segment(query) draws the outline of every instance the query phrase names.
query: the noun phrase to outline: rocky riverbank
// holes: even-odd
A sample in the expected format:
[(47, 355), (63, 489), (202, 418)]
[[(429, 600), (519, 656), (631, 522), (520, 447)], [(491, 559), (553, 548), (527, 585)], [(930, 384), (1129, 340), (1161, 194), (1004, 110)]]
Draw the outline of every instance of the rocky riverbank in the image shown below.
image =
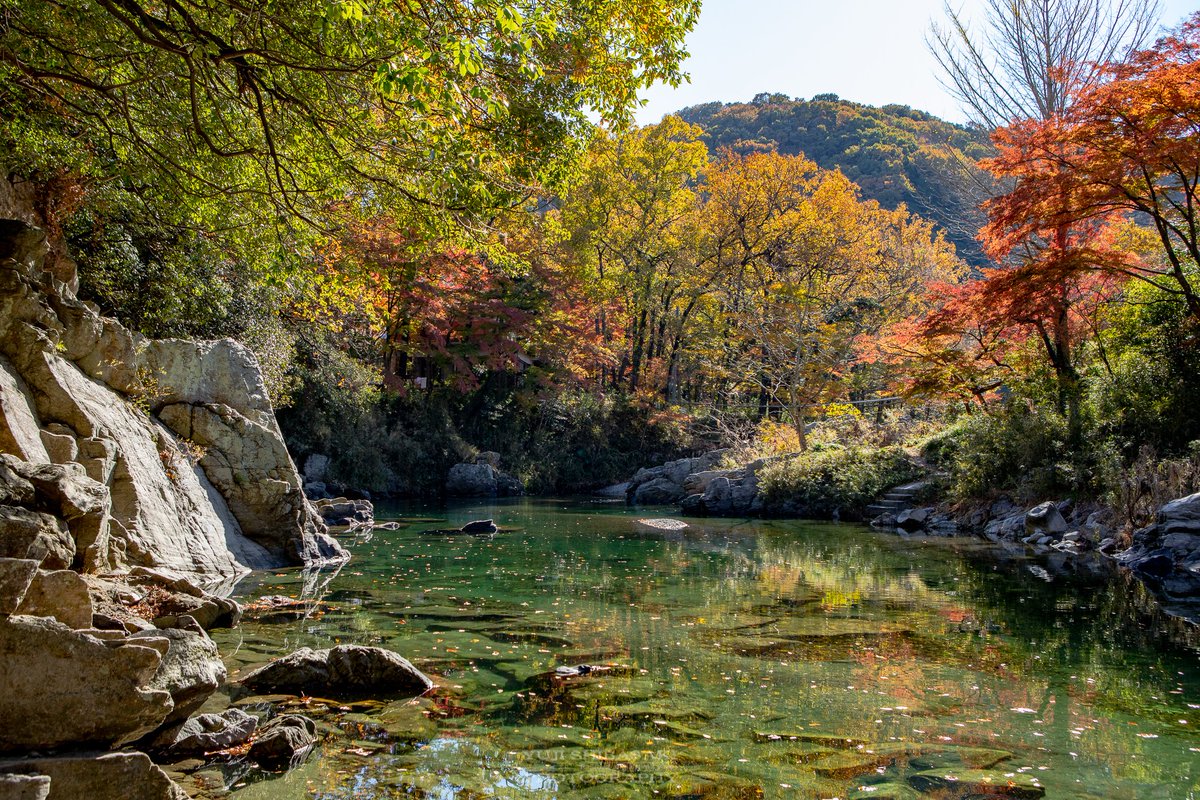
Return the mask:
[[(967, 507), (944, 504), (919, 505), (923, 483), (902, 487), (904, 503), (869, 520), (874, 527), (930, 536), (976, 536), (998, 543), (1015, 543), (1035, 553), (1055, 553), (1064, 558), (1109, 558), (1144, 583), (1169, 613), (1200, 623), (1200, 494), (1178, 499), (1162, 507), (1153, 524), (1128, 534), (1117, 529), (1113, 511), (1096, 502), (1046, 501), (1026, 508), (1006, 498)], [(766, 465), (790, 456), (756, 460), (739, 467), (719, 468), (729, 453), (723, 450), (639, 470), (629, 481), (600, 491), (601, 496), (624, 499), (630, 504), (651, 506), (676, 505), (683, 516), (804, 517), (804, 509), (786, 501), (769, 502), (760, 488), (760, 473)]]
[[(233, 341), (146, 340), (74, 297), (72, 276), (46, 270), (47, 245), (41, 231), (20, 221), (0, 220), (0, 720), (0, 796), (60, 800), (180, 800), (188, 796), (155, 762), (175, 763), (180, 757), (231, 750), (268, 768), (297, 759), (315, 741), (312, 721), (266, 710), (258, 717), (233, 708), (219, 714), (195, 714), (226, 680), (226, 669), (208, 630), (237, 624), (241, 610), (220, 595), (220, 588), (251, 569), (332, 565), (349, 558), (325, 524), (363, 523), (370, 505), (327, 503), (321, 511), (308, 501), (282, 438), (252, 353)], [(394, 694), (399, 672), (409, 677), (403, 692), (421, 693), (429, 682), (396, 655), (367, 647), (348, 653), (305, 653), (303, 673), (332, 694), (346, 681)]]

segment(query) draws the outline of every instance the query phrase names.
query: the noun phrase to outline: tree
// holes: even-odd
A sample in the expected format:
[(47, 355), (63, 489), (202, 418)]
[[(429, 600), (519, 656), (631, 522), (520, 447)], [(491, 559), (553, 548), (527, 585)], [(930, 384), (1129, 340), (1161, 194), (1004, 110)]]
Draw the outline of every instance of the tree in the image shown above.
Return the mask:
[(575, 238), (574, 249), (594, 268), (594, 280), (607, 287), (620, 304), (620, 316), (610, 316), (602, 305), (598, 310), (596, 328), (621, 351), (613, 383), (626, 383), (635, 393), (655, 361), (665, 365), (667, 376), (674, 373), (681, 340), (695, 305), (697, 283), (694, 222), (697, 199), (694, 182), (708, 161), (700, 130), (672, 116), (656, 124), (618, 135), (601, 132), (590, 147), (582, 174), (565, 195), (563, 219)]
[(161, 211), (181, 202), (209, 209), (206, 223), (255, 225), (278, 216), (321, 224), (328, 210), (351, 193), (361, 203), (388, 210), (413, 206), (465, 215), (511, 204), (541, 182), (558, 176), (593, 110), (609, 121), (626, 122), (639, 89), (656, 81), (679, 82), (684, 36), (697, 19), (699, 0), (544, 0), (501, 0), (374, 3), (369, 0), (309, 0), (299, 3), (174, 0), (151, 4), (133, 0), (0, 0), (0, 115), (5, 119), (10, 170), (63, 156), (98, 183), (117, 181)]
[[(1103, 78), (1101, 63), (1123, 61), (1145, 41), (1158, 15), (1158, 0), (987, 0), (985, 7), (987, 34), (982, 40), (973, 36), (964, 17), (947, 6), (948, 25), (931, 30), (930, 49), (941, 64), (947, 85), (978, 124), (991, 128), (1052, 120), (1068, 110), (1077, 95)], [(988, 230), (983, 238), (990, 255), (1006, 259), (1011, 267), (1022, 269), (1019, 279), (997, 283), (1019, 294), (1009, 300), (1017, 302), (1026, 288), (1025, 278), (1038, 280), (1037, 316), (1024, 315), (1038, 331), (1056, 375), (1059, 408), (1068, 414), (1073, 437), (1080, 431), (1080, 381), (1071, 324), (1072, 271), (1068, 267), (1068, 247), (1089, 233), (1063, 225), (1033, 232), (1019, 243), (1010, 239), (1000, 242)], [(1057, 193), (1046, 198), (1046, 202), (1064, 204), (1065, 198)]]
[(874, 336), (885, 323), (913, 313), (920, 287), (930, 280), (955, 280), (960, 269), (952, 249), (928, 222), (912, 217), (903, 207), (891, 212), (858, 198), (858, 188), (839, 172), (822, 171), (804, 157), (762, 153), (741, 157), (728, 154), (707, 174), (705, 214), (706, 250), (713, 252), (725, 347), (711, 366), (736, 392), (748, 388), (757, 393), (760, 404), (784, 408), (795, 429), (801, 449), (807, 446), (806, 426), (818, 407), (846, 396), (866, 338)]
[(998, 132), (999, 153), (989, 168), (1014, 183), (1012, 190), (993, 201), (987, 234), (999, 250), (1013, 248), (1047, 230), (1098, 228), (1127, 219), (1148, 221), (1158, 240), (1161, 258), (1147, 260), (1097, 235), (1078, 240), (1060, 255), (1066, 269), (1107, 271), (1141, 280), (1182, 299), (1194, 321), (1200, 322), (1200, 81), (1200, 14), (1196, 14), (1176, 32), (1160, 40), (1154, 49), (1136, 52), (1127, 62), (1101, 65), (1102, 82), (1081, 90), (1070, 107), (1051, 120), (1020, 123)]
[(1159, 13), (1158, 0), (985, 0), (983, 38), (974, 35), (967, 17), (946, 4), (946, 25), (933, 25), (927, 43), (942, 69), (945, 84), (980, 127), (995, 129), (1020, 120), (1046, 120), (1067, 110), (1076, 92), (1102, 79), (1101, 64), (1123, 60), (1144, 43), (1154, 29)]

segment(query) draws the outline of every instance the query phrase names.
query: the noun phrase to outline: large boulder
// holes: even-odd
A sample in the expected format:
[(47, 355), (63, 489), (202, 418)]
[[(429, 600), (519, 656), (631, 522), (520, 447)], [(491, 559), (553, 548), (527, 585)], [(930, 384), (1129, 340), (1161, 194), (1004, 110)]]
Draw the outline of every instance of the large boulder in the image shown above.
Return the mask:
[(460, 463), (451, 467), (447, 475), (446, 484), (446, 491), (448, 495), (462, 497), (493, 497), (498, 494), (497, 471), (490, 463)]
[(180, 628), (142, 631), (131, 635), (127, 640), (135, 644), (147, 638), (168, 640), (169, 646), (148, 686), (151, 689), (169, 692), (175, 706), (162, 723), (167, 725), (184, 720), (202, 705), (224, 682), (227, 672), (216, 645), (197, 624), (191, 629)]
[(432, 681), (404, 658), (393, 652), (381, 648), (353, 645), (341, 645), (330, 649), (317, 650), (303, 648), (263, 666), (241, 679), (241, 684), (252, 691), (263, 693), (307, 694), (334, 698), (367, 694), (390, 694), (421, 695), (433, 687)]
[(1177, 533), (1200, 534), (1200, 493), (1174, 500), (1161, 507), (1156, 518), (1156, 523), (1163, 535)]
[(1027, 511), (1025, 515), (1025, 526), (1027, 534), (1039, 533), (1045, 535), (1058, 535), (1068, 531), (1068, 524), (1055, 503), (1047, 501)]
[(108, 745), (137, 739), (160, 725), (174, 707), (169, 693), (149, 687), (166, 649), (165, 641), (104, 641), (84, 633), (77, 632), (50, 618), (14, 616), (0, 622), (0, 720), (0, 752), (26, 751), (84, 744)]
[(678, 502), (685, 497), (685, 492), (680, 483), (676, 482), (665, 476), (661, 476), (631, 488), (632, 493), (631, 500), (634, 505), (670, 505)]
[(111, 753), (77, 753), (52, 757), (40, 757), (17, 761), (0, 762), (0, 773), (36, 775), (49, 777), (49, 800), (188, 800), (188, 795), (142, 752), (116, 752)]

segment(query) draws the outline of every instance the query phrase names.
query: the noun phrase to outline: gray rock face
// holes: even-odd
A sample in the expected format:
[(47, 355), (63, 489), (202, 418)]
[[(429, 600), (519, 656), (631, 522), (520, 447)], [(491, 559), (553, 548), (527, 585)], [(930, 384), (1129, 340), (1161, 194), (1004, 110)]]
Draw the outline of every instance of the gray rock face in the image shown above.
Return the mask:
[(83, 753), (0, 763), (0, 772), (47, 776), (49, 780), (48, 800), (188, 800), (186, 793), (177, 785), (142, 752), (117, 752), (113, 753)]
[(248, 753), (248, 758), (269, 769), (284, 769), (296, 766), (308, 756), (316, 742), (316, 725), (311, 719), (298, 715), (285, 715), (271, 719), (260, 730)]
[(71, 567), (75, 554), (75, 543), (65, 523), (52, 515), (14, 506), (0, 506), (0, 557), (34, 560), (50, 569), (64, 569)]
[(192, 718), (155, 739), (150, 748), (176, 758), (184, 758), (222, 750), (243, 744), (257, 731), (258, 718), (234, 707), (218, 714), (202, 714)]
[[(46, 248), (39, 232), (16, 222), (0, 225), (0, 450), (15, 455), (24, 484), (7, 480), (14, 469), (0, 470), (0, 505), (26, 510), (0, 512), (0, 557), (45, 555), (44, 567), (102, 572), (140, 565), (214, 578), (230, 577), (251, 569), (346, 558), (345, 550), (323, 534), (323, 525), (300, 491), (300, 479), (284, 447), (253, 354), (235, 342), (148, 341), (98, 314), (43, 271)], [(59, 543), (64, 525), (75, 546), (68, 559)], [(18, 499), (33, 484), (37, 497)], [(59, 522), (30, 516), (29, 512), (47, 514)]]
[(174, 706), (169, 692), (149, 688), (162, 657), (156, 648), (136, 642), (105, 642), (48, 618), (13, 616), (0, 621), (0, 718), (6, 722), (0, 728), (0, 752), (24, 751), (90, 743), (107, 745), (136, 739), (160, 725)]
[(303, 648), (263, 666), (243, 678), (241, 684), (253, 691), (263, 693), (307, 694), (335, 698), (360, 695), (366, 693), (386, 693), (420, 695), (432, 688), (432, 681), (409, 662), (397, 654), (381, 648), (352, 645), (342, 645), (330, 649), (316, 650)]
[(27, 616), (40, 617), (52, 617), (72, 629), (86, 629), (92, 626), (93, 606), (87, 584), (79, 574), (69, 570), (60, 570), (50, 572), (40, 571), (35, 575), (16, 613)]
[(23, 600), (30, 586), (38, 572), (38, 560), (22, 559), (0, 558), (0, 617), (6, 617), (14, 613)]
[(227, 672), (216, 645), (197, 625), (194, 629), (170, 629), (147, 631), (132, 634), (127, 641), (134, 644), (145, 639), (167, 639), (169, 646), (148, 686), (150, 689), (169, 692), (175, 706), (163, 721), (164, 726), (184, 720), (204, 703), (224, 682)]

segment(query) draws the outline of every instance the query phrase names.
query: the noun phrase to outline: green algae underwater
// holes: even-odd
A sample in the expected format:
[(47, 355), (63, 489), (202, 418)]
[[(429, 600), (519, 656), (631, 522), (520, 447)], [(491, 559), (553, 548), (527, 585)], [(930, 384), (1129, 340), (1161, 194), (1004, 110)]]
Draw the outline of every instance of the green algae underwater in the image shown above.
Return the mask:
[[(521, 500), (442, 509), (378, 509), (378, 517), (399, 520), (399, 530), (342, 536), (354, 559), (337, 573), (271, 572), (249, 576), (234, 595), (245, 604), (273, 595), (300, 602), (248, 612), (239, 629), (214, 632), (234, 680), (249, 669), (304, 645), (373, 644), (399, 652), (436, 680), (429, 697), (345, 700), (217, 695), (206, 711), (232, 703), (251, 710), (296, 711), (316, 719), (324, 739), (307, 761), (287, 774), (262, 773), (234, 761), (197, 777), (229, 786), (235, 800), (430, 798), (841, 798), (1120, 798), (1189, 800), (1200, 796), (1200, 632), (1158, 610), (1141, 590), (1100, 561), (1050, 560), (972, 540), (909, 539), (855, 525), (691, 519), (686, 530), (658, 530), (637, 521), (646, 516), (613, 504)], [(491, 516), (504, 528), (493, 537), (422, 535), (422, 530), (453, 527)]]

